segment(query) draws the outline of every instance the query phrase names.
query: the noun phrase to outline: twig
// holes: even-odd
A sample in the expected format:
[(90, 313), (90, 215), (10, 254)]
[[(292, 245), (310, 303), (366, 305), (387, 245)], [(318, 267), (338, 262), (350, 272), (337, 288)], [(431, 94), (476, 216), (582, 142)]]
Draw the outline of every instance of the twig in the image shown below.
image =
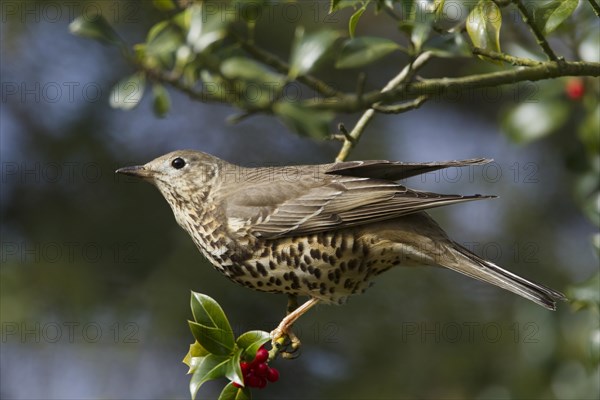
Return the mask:
[(307, 101), (305, 105), (324, 110), (337, 112), (352, 113), (360, 111), (377, 103), (389, 104), (409, 98), (423, 95), (440, 96), (450, 91), (459, 92), (481, 88), (494, 87), (526, 81), (535, 81), (570, 76), (585, 76), (596, 77), (600, 76), (600, 63), (594, 62), (553, 62), (547, 61), (535, 66), (524, 68), (516, 68), (509, 70), (456, 78), (449, 78), (429, 79), (400, 85), (394, 89), (387, 91), (374, 91), (366, 93), (359, 99), (353, 94), (348, 94), (329, 102), (313, 102)]
[(426, 96), (421, 96), (409, 102), (404, 103), (397, 105), (390, 106), (374, 105), (372, 108), (379, 113), (386, 114), (397, 114), (401, 113), (418, 108), (429, 98)]
[(600, 16), (600, 7), (596, 2), (595, 0), (588, 0), (595, 13), (599, 18)]
[[(336, 162), (340, 162), (345, 160), (360, 138), (364, 130), (375, 114), (376, 110), (372, 108), (380, 105), (378, 101), (369, 103), (373, 105), (367, 110), (363, 114), (350, 133), (348, 138), (345, 141), (336, 158)], [(392, 90), (414, 74), (416, 70), (420, 69), (433, 55), (431, 52), (423, 52), (413, 62), (404, 67), (400, 73), (387, 83), (385, 87), (381, 91), (382, 94)]]
[(540, 29), (536, 25), (533, 17), (528, 10), (521, 0), (513, 0), (513, 3), (516, 5), (520, 12), (524, 21), (529, 27), (532, 32), (536, 38), (537, 42), (551, 61), (558, 61), (559, 59), (550, 46), (544, 35)]
[(495, 60), (503, 61), (515, 66), (526, 66), (530, 67), (539, 66), (542, 62), (530, 59), (512, 56), (507, 54), (491, 51), (476, 47), (473, 47), (472, 51), (474, 55), (480, 55)]

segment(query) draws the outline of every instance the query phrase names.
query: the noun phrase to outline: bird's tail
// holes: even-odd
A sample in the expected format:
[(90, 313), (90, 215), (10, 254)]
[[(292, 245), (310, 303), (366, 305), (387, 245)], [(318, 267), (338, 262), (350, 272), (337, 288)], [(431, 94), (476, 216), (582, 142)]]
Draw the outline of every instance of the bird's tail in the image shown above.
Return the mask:
[(517, 275), (505, 270), (494, 264), (483, 259), (460, 245), (453, 243), (452, 247), (448, 249), (451, 252), (452, 256), (445, 259), (443, 266), (468, 276), (497, 286), (517, 294), (538, 304), (548, 309), (552, 310), (556, 310), (556, 300), (567, 300), (564, 294), (542, 285), (527, 280)]

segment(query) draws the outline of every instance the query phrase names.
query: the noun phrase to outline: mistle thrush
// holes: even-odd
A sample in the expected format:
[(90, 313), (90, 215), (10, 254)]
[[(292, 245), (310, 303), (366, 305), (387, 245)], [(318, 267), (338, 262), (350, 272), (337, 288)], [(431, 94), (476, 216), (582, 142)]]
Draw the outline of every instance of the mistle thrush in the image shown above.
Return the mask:
[(408, 163), (384, 161), (359, 161), (317, 165), (247, 168), (231, 164), (205, 153), (189, 150), (171, 152), (141, 166), (121, 168), (116, 172), (142, 178), (156, 186), (170, 205), (177, 221), (188, 233), (204, 256), (221, 272), (235, 282), (255, 290), (293, 295), (308, 296), (309, 300), (285, 318), (272, 335), (279, 337), (284, 335), (297, 318), (318, 302), (341, 304), (352, 294), (365, 292), (372, 278), (395, 266), (441, 266), (495, 285), (524, 297), (550, 310), (555, 310), (557, 299), (566, 299), (562, 293), (524, 279), (478, 256), (450, 239), (425, 210), (446, 205), (495, 197), (478, 195), (467, 196), (438, 194), (409, 189), (395, 181), (444, 168), (486, 164), (491, 160), (484, 159), (423, 163)]

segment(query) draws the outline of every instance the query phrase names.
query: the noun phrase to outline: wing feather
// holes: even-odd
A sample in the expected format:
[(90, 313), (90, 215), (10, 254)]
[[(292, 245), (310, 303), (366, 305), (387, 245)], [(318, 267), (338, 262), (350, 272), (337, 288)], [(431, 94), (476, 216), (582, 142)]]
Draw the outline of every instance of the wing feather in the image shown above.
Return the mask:
[[(360, 225), (391, 219), (437, 207), (464, 202), (495, 197), (478, 195), (467, 196), (439, 194), (413, 190), (387, 179), (374, 179), (369, 177), (341, 175), (329, 168), (320, 180), (310, 179), (300, 179), (293, 182), (283, 179), (273, 179), (278, 174), (270, 174), (269, 179), (255, 180), (250, 187), (239, 186), (227, 192), (223, 203), (230, 230), (243, 234), (248, 232), (258, 237), (270, 239), (308, 234)], [(415, 164), (378, 161), (331, 164), (338, 167), (342, 164), (352, 164), (336, 170), (361, 174), (369, 172), (379, 176), (407, 177), (412, 175), (450, 166), (456, 166), (480, 164), (490, 161), (483, 159), (475, 159), (440, 163)]]

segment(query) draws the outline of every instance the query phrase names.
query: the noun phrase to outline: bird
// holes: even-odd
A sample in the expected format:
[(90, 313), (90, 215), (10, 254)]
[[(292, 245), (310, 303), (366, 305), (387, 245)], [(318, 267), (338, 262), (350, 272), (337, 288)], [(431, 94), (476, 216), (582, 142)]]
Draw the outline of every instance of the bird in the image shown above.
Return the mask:
[(303, 304), (292, 308), (270, 335), (274, 342), (283, 337), (292, 337), (291, 327), (298, 318), (317, 304), (344, 304), (351, 295), (362, 293), (371, 286), (373, 278), (396, 266), (434, 266), (446, 268), (515, 293), (549, 310), (556, 310), (556, 300), (567, 300), (562, 293), (514, 274), (480, 257), (451, 239), (426, 211), (432, 208), (478, 200), (491, 199), (497, 196), (440, 194), (410, 189), (397, 181), (445, 168), (483, 165), (493, 160), (483, 158), (438, 162), (414, 163), (379, 160), (338, 162), (329, 164), (247, 167), (232, 164), (209, 154), (193, 150), (178, 150), (159, 157), (143, 165), (120, 168), (117, 173), (138, 177), (156, 186), (170, 206), (177, 222), (190, 236), (200, 251), (217, 270), (236, 283), (258, 291), (287, 294), (292, 300), (300, 296), (309, 298)]

